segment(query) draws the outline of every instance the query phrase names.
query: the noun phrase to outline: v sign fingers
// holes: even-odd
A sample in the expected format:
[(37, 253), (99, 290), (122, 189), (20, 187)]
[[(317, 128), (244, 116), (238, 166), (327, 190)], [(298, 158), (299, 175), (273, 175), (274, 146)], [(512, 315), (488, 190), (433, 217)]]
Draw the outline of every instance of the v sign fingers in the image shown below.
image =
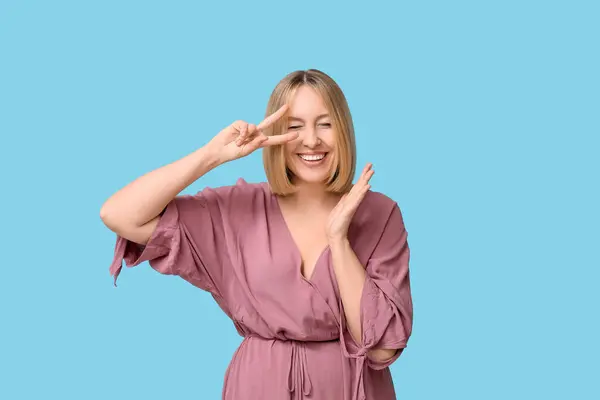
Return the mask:
[(269, 145), (281, 144), (294, 139), (297, 133), (280, 135), (275, 139), (268, 139), (263, 131), (271, 126), (282, 117), (288, 110), (288, 105), (284, 104), (283, 106), (263, 120), (259, 125), (249, 124), (244, 121), (236, 121), (219, 132), (207, 145), (216, 156), (220, 163), (230, 161), (248, 155), (258, 148), (263, 146), (267, 141)]
[[(299, 136), (299, 132), (287, 132), (280, 134), (275, 134), (267, 136), (267, 140), (263, 141), (261, 147), (284, 144), (290, 141), (295, 139)], [(276, 111), (268, 117), (263, 120), (257, 127), (261, 132), (272, 125), (286, 114), (289, 109), (289, 105), (285, 104)]]
[(282, 105), (279, 109), (259, 123), (257, 127), (257, 129), (262, 131), (269, 127), (270, 126), (278, 120), (284, 115), (286, 114), (290, 107), (286, 104)]

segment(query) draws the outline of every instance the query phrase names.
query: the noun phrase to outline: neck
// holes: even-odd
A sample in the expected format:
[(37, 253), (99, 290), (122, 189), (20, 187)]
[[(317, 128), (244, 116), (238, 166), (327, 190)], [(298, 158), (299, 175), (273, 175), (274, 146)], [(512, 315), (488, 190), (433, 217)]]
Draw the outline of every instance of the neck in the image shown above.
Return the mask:
[(324, 183), (295, 182), (297, 190), (293, 195), (289, 196), (289, 200), (297, 206), (303, 209), (310, 209), (321, 208), (330, 206), (333, 207), (339, 198), (336, 194), (326, 191), (326, 187)]

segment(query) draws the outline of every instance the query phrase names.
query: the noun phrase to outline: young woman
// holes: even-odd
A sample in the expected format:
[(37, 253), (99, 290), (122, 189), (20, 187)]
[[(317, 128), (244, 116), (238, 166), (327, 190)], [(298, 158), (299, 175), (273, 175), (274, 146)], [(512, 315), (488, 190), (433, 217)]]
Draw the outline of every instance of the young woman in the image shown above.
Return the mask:
[[(351, 183), (355, 173), (356, 153), (352, 119), (343, 92), (329, 76), (315, 69), (290, 73), (275, 88), (268, 103), (266, 120), (256, 125), (237, 120), (204, 146), (183, 158), (146, 174), (115, 193), (102, 207), (101, 219), (118, 236), (110, 272), (116, 281), (124, 261), (129, 268), (146, 261), (159, 273), (179, 276), (200, 289), (210, 292), (244, 338), (226, 371), (222, 399), (266, 400), (297, 399), (327, 400), (396, 399), (389, 365), (399, 357), (411, 335), (413, 314), (409, 275), (409, 250), (403, 218), (397, 203), (383, 194), (369, 190), (373, 169), (368, 163), (355, 185)], [(181, 191), (216, 166), (247, 155), (262, 147), (267, 182), (249, 183), (240, 178), (235, 185), (204, 189), (194, 195), (178, 195)]]

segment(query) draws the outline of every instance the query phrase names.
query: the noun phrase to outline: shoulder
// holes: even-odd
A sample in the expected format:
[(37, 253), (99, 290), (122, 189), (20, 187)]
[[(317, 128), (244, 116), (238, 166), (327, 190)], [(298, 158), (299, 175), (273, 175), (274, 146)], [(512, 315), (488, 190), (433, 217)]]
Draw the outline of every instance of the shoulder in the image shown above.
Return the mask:
[(203, 197), (206, 199), (217, 199), (223, 201), (236, 201), (246, 199), (250, 196), (251, 197), (257, 195), (262, 191), (262, 187), (260, 183), (249, 183), (240, 177), (237, 180), (235, 184), (214, 187), (208, 186), (197, 193), (196, 196)]
[(195, 194), (179, 196), (178, 200), (180, 204), (190, 208), (199, 206), (221, 212), (235, 212), (239, 211), (244, 212), (262, 207), (265, 203), (264, 199), (266, 194), (262, 183), (250, 183), (239, 177), (234, 184), (219, 186), (206, 186)]
[(369, 219), (374, 220), (387, 221), (393, 212), (399, 212), (399, 207), (396, 201), (384, 193), (369, 190), (363, 199), (361, 204), (363, 211), (368, 217)]
[(206, 186), (201, 190), (194, 194), (188, 194), (178, 195), (173, 202), (176, 204), (180, 218), (195, 220), (200, 215), (205, 213), (215, 220), (227, 219), (232, 224), (244, 223), (250, 216), (263, 214), (267, 203), (265, 200), (266, 194), (263, 183), (252, 183), (246, 182), (243, 178), (239, 178), (234, 184), (219, 186)]
[[(395, 242), (401, 236), (404, 229), (398, 204), (396, 200), (383, 193), (369, 190), (365, 195), (356, 212), (349, 228), (348, 234), (354, 249), (361, 262), (365, 263), (369, 260), (376, 248), (381, 248), (382, 239), (385, 237)], [(386, 241), (383, 241), (383, 247), (387, 246)]]
[(363, 199), (356, 212), (353, 222), (354, 230), (364, 236), (380, 237), (386, 229), (387, 225), (395, 225), (397, 229), (399, 224), (403, 226), (401, 211), (396, 200), (383, 193), (369, 190)]

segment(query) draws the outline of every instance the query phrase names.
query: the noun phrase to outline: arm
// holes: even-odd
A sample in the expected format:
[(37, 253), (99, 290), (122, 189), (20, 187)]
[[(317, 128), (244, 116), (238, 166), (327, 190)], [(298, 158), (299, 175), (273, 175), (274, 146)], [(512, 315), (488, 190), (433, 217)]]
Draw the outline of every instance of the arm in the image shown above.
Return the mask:
[[(183, 189), (215, 167), (229, 161), (244, 157), (260, 147), (283, 144), (294, 139), (297, 133), (280, 134), (274, 137), (266, 137), (262, 131), (279, 119), (287, 110), (286, 104), (256, 126), (239, 120), (220, 131), (208, 144), (179, 160), (148, 173), (132, 182), (111, 196), (101, 208), (100, 215), (106, 226), (117, 234), (114, 256), (109, 270), (114, 279), (115, 286), (124, 262), (130, 268), (148, 260), (151, 267), (163, 274), (180, 276), (197, 287), (218, 295), (219, 269), (219, 249), (214, 244), (223, 229), (223, 217), (218, 210), (213, 210), (209, 203), (228, 202), (236, 191), (231, 187), (223, 187), (218, 192), (209, 188), (196, 195), (177, 196)], [(185, 220), (194, 220), (194, 227), (186, 226)], [(198, 219), (203, 222), (200, 228), (197, 223)], [(207, 195), (212, 200), (207, 203)]]
[(212, 169), (221, 164), (246, 156), (261, 147), (284, 144), (298, 136), (297, 131), (268, 137), (263, 134), (263, 130), (267, 129), (287, 112), (288, 106), (284, 105), (257, 125), (249, 124), (244, 121), (238, 120), (222, 130), (206, 145), (185, 157), (177, 161), (157, 169), (138, 178), (111, 196), (101, 208), (100, 216), (107, 227), (119, 235), (136, 243), (146, 244), (158, 223), (159, 215), (181, 191)]
[[(350, 245), (348, 239), (338, 239), (330, 241), (330, 246), (333, 265), (348, 326), (351, 335), (358, 344), (362, 347), (361, 300), (365, 281), (367, 274)], [(368, 356), (374, 360), (379, 361), (385, 361), (391, 359), (396, 353), (397, 349), (375, 349), (367, 351)]]
[(363, 170), (360, 178), (350, 191), (343, 196), (331, 213), (327, 225), (327, 233), (332, 256), (332, 261), (340, 294), (340, 308), (343, 312), (341, 324), (341, 338), (345, 349), (344, 320), (347, 326), (347, 332), (355, 343), (354, 356), (368, 355), (374, 367), (385, 367), (395, 360), (406, 345), (412, 326), (412, 304), (408, 271), (409, 251), (406, 232), (401, 213), (396, 203), (389, 209), (390, 213), (378, 243), (366, 265), (364, 267), (351, 247), (347, 236), (349, 225), (358, 206), (370, 188), (369, 181), (373, 174), (370, 162)]
[(209, 146), (204, 146), (181, 159), (150, 172), (138, 178), (112, 195), (103, 205), (100, 212), (100, 216), (105, 225), (120, 236), (140, 244), (146, 244), (158, 222), (159, 215), (176, 195), (196, 180), (220, 164), (216, 153)]

